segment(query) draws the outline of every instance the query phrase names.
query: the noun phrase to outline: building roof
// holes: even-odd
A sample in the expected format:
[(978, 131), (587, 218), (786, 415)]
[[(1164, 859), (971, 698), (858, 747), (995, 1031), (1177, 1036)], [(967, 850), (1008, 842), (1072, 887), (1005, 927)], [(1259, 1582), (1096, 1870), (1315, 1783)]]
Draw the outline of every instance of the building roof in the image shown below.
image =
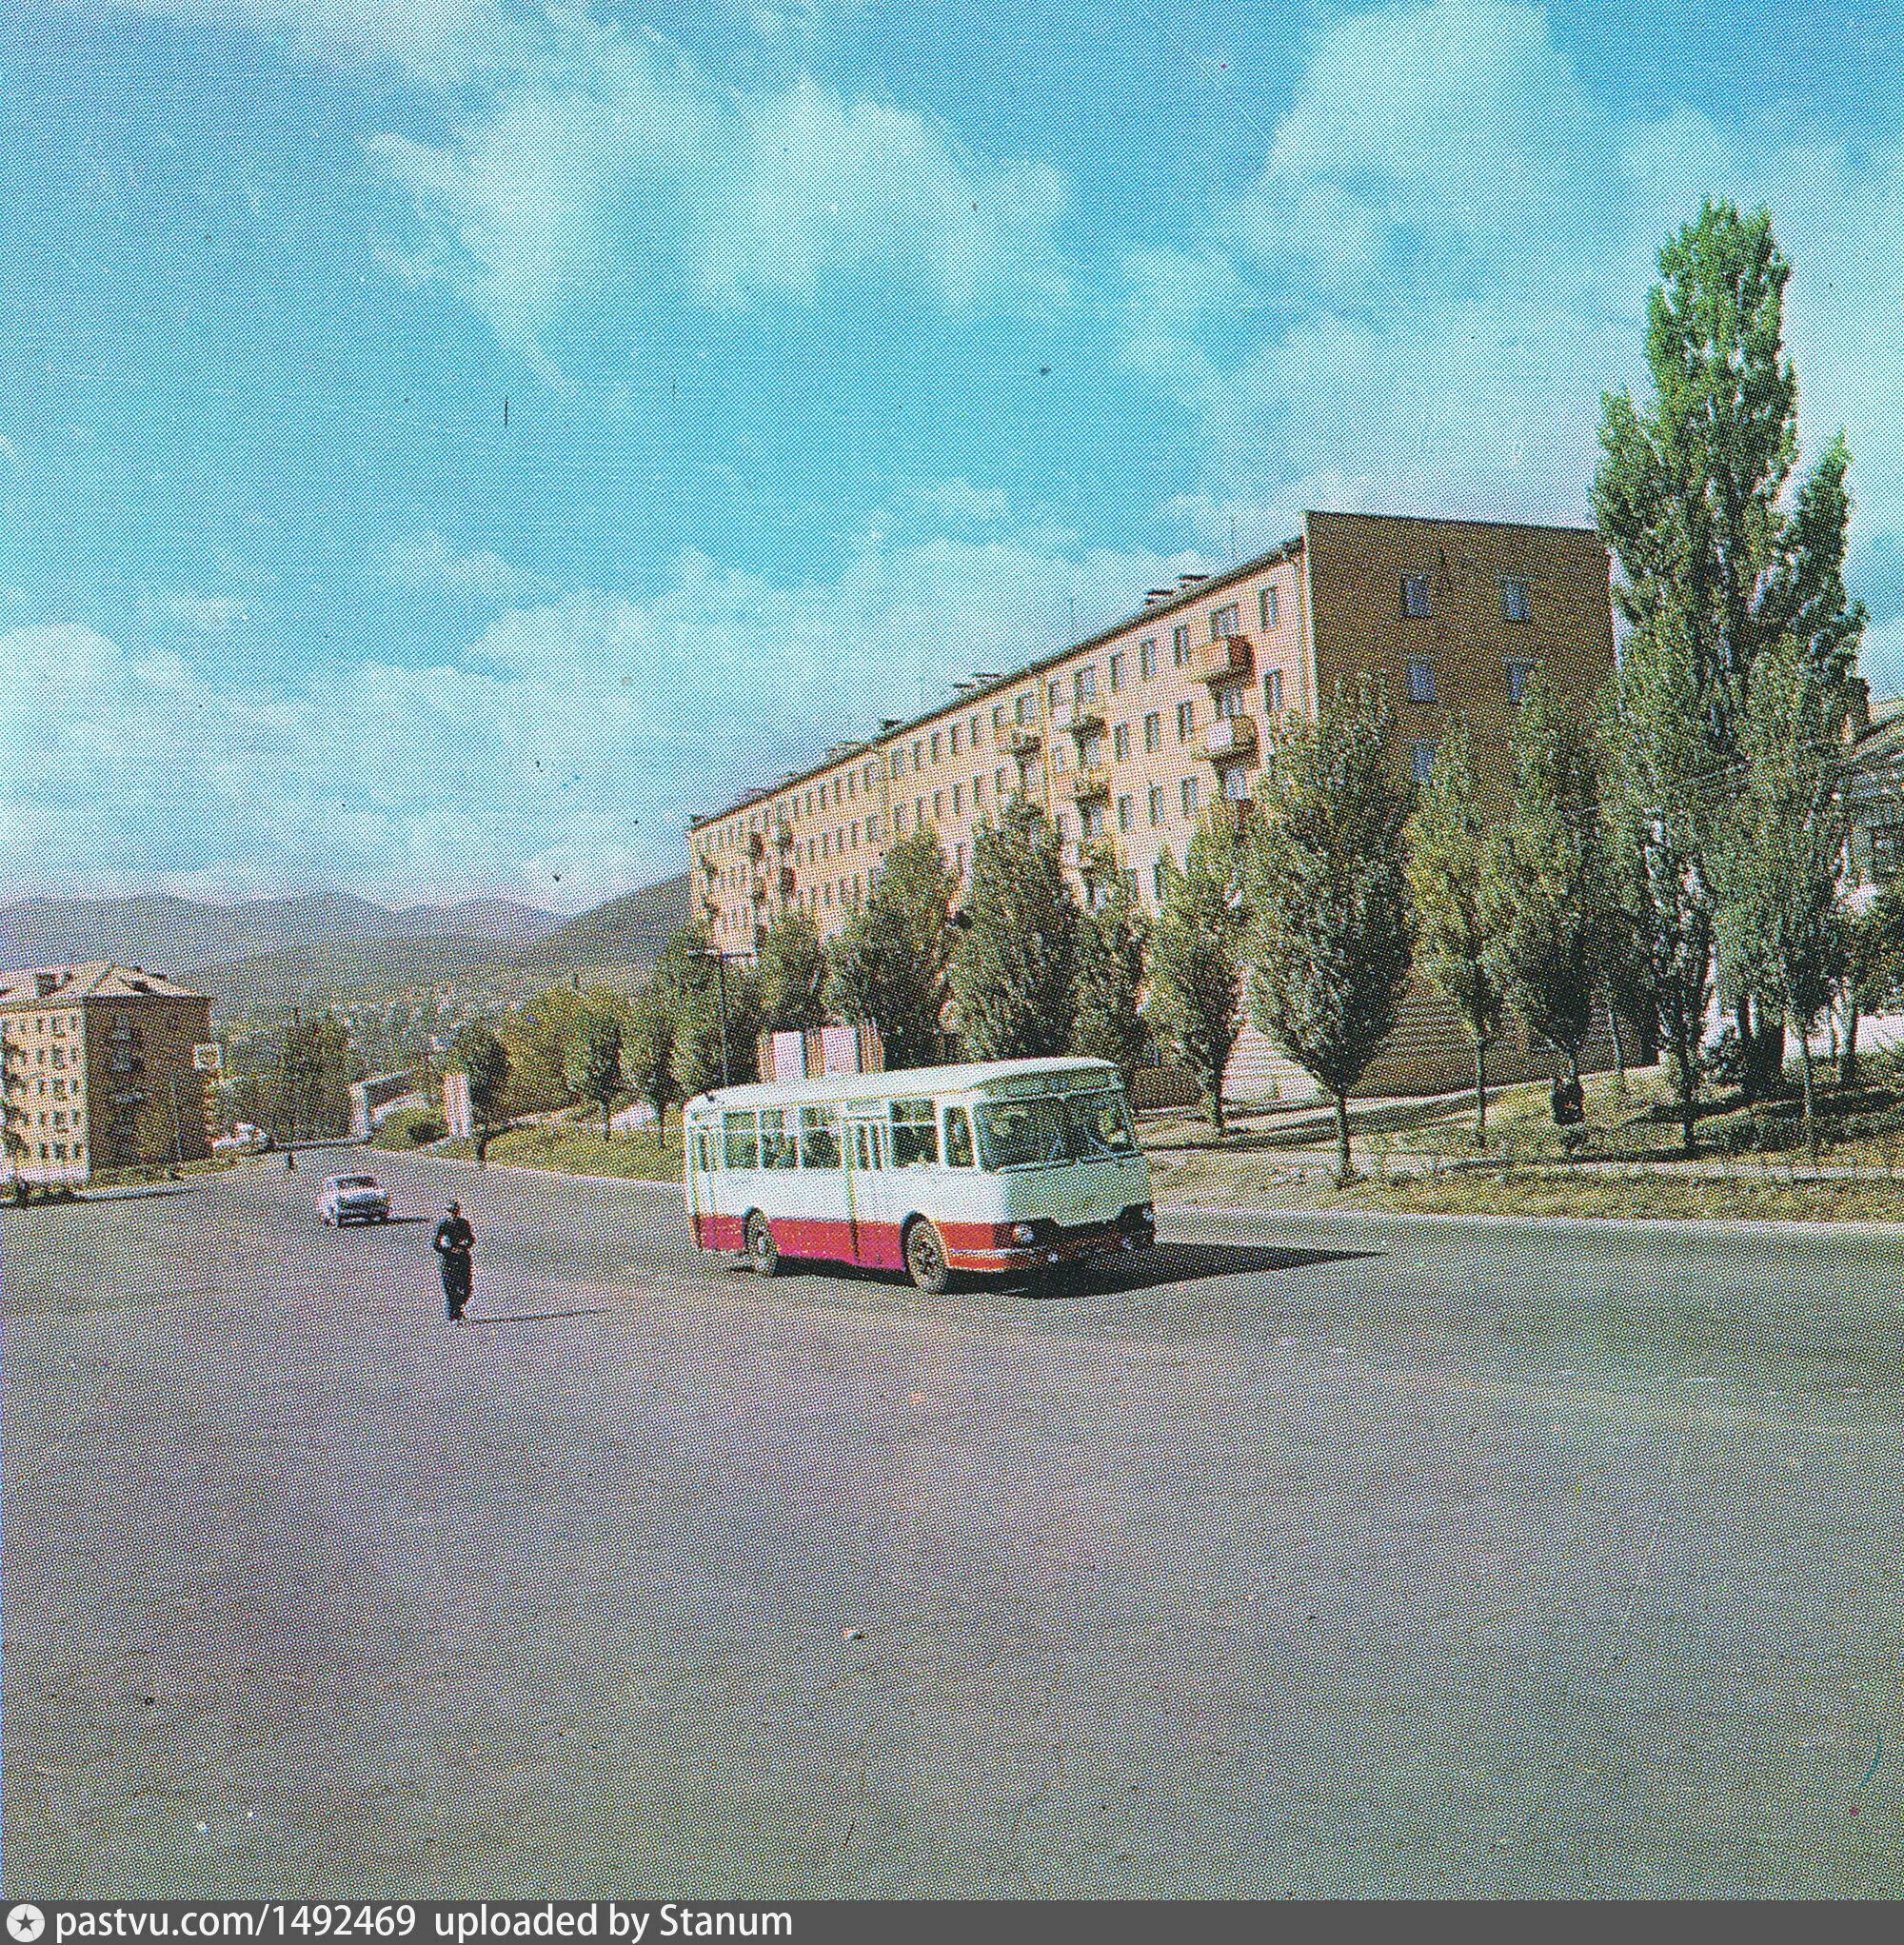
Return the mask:
[(70, 966), (0, 971), (0, 1007), (55, 1003), (64, 1005), (90, 1000), (155, 998), (208, 1001), (209, 996), (193, 991), (162, 976), (135, 966), (122, 967), (107, 961)]
[(774, 786), (752, 788), (722, 809), (690, 818), (687, 829), (696, 831), (788, 788), (803, 784), (847, 760), (901, 741), (929, 724), (981, 705), (999, 694), (1080, 653), (1098, 647), (1133, 627), (1209, 598), (1214, 593), (1300, 552), (1303, 543), (1299, 534), (1263, 554), (1179, 586), (1079, 641), (1024, 664), (1008, 673), (967, 687), (955, 698), (881, 730), (876, 737), (838, 744), (817, 763), (786, 777)]
[(1116, 1079), (1117, 1069), (1106, 1062), (1082, 1056), (968, 1063), (858, 1075), (831, 1074), (784, 1082), (741, 1084), (713, 1089), (687, 1103), (683, 1113), (704, 1109), (742, 1109), (806, 1102), (830, 1104), (882, 1098), (891, 1094), (926, 1096), (967, 1092), (1003, 1081), (1069, 1076), (1075, 1085)]

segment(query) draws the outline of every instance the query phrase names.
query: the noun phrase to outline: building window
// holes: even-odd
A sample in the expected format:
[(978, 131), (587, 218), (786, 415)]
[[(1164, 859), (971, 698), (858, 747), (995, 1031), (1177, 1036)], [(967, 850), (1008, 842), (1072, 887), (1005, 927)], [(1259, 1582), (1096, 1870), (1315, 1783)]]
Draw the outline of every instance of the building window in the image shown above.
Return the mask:
[(962, 784), (955, 784), (952, 787), (952, 810), (955, 817), (961, 815), (962, 811), (962, 803), (963, 791)]
[(1199, 802), (1198, 780), (1194, 777), (1185, 777), (1180, 783), (1180, 798), (1182, 814), (1186, 818), (1195, 818), (1198, 813)]
[(1222, 795), (1225, 800), (1232, 803), (1247, 802), (1249, 798), (1249, 783), (1247, 770), (1240, 765), (1224, 770), (1221, 784)]
[(1265, 711), (1272, 718), (1280, 715), (1282, 708), (1282, 673), (1279, 669), (1266, 672), (1263, 677), (1262, 688)]
[(1061, 678), (1051, 678), (1047, 684), (1047, 701), (1049, 711), (1054, 714), (1061, 708), (1063, 698), (1063, 685)]
[(896, 780), (903, 774), (903, 757), (902, 751), (895, 750), (891, 758), (891, 777)]
[(995, 740), (1002, 735), (1005, 724), (1005, 705), (1001, 703), (994, 705), (991, 714), (992, 726)]
[(955, 757), (960, 753), (961, 745), (961, 725), (954, 724), (950, 728), (948, 734), (948, 754)]
[(1160, 711), (1147, 712), (1142, 720), (1143, 746), (1146, 752), (1156, 752), (1160, 746)]
[(1122, 884), (1128, 897), (1133, 901), (1137, 900), (1139, 893), (1139, 885), (1138, 873), (1134, 867), (1124, 868), (1121, 875)]
[(924, 796), (921, 796), (915, 800), (915, 828), (923, 828), (926, 822), (926, 808)]
[(969, 721), (968, 726), (970, 746), (975, 750), (980, 744), (982, 734), (982, 722), (979, 713), (974, 712)]
[(954, 859), (955, 874), (962, 878), (965, 871), (965, 845), (962, 840), (954, 845)]
[(1008, 769), (1004, 766), (999, 766), (995, 771), (994, 778), (995, 799), (1002, 804), (1007, 799), (1010, 793)]
[(1064, 745), (1061, 742), (1054, 744), (1051, 755), (1052, 767), (1055, 774), (1061, 775), (1065, 773), (1067, 763)]
[(1220, 692), (1216, 704), (1216, 714), (1220, 718), (1234, 720), (1243, 715), (1244, 689), (1240, 685), (1232, 685)]
[(1436, 744), (1433, 741), (1418, 740), (1412, 745), (1411, 768), (1414, 782), (1424, 784), (1428, 782), (1433, 769), (1436, 752)]
[(1148, 793), (1147, 804), (1148, 820), (1151, 826), (1157, 827), (1162, 824), (1164, 814), (1164, 788), (1160, 784), (1151, 787)]
[(933, 819), (936, 824), (943, 821), (943, 790), (934, 790), (932, 797)]
[(1186, 700), (1179, 704), (1176, 714), (1176, 728), (1180, 743), (1188, 742), (1195, 726), (1195, 701)]
[(1081, 705), (1095, 700), (1097, 693), (1096, 672), (1095, 665), (1087, 665), (1077, 670), (1074, 680), (1075, 698)]
[(1172, 631), (1173, 665), (1181, 667), (1188, 659), (1190, 645), (1190, 628), (1186, 624), (1175, 626)]
[(1167, 867), (1164, 859), (1160, 857), (1153, 865), (1152, 881), (1154, 901), (1160, 906), (1165, 900), (1168, 883)]
[(894, 805), (893, 815), (895, 833), (903, 833), (906, 828), (906, 811), (903, 803)]
[(1053, 820), (1053, 826), (1055, 835), (1061, 845), (1068, 840), (1068, 824), (1066, 815), (1062, 812), (1057, 812)]
[(1114, 726), (1113, 737), (1113, 749), (1115, 759), (1120, 762), (1127, 760), (1130, 754), (1130, 729), (1128, 724), (1120, 724)]
[(1214, 611), (1211, 617), (1211, 639), (1219, 642), (1240, 634), (1240, 608), (1238, 604), (1229, 604)]
[(1279, 625), (1279, 595), (1276, 587), (1268, 586), (1259, 591), (1259, 602), (1260, 624), (1265, 630)]
[(1084, 806), (1081, 811), (1081, 835), (1088, 840), (1100, 840), (1105, 835), (1105, 817), (1102, 803), (1094, 803)]
[(1031, 691), (1019, 694), (1015, 701), (1014, 711), (1014, 721), (1021, 726), (1028, 725), (1034, 719), (1036, 712), (1035, 699)]
[(1402, 604), (1404, 616), (1408, 618), (1430, 618), (1432, 610), (1429, 578), (1424, 575), (1407, 575), (1402, 578)]
[(1123, 795), (1117, 800), (1117, 815), (1120, 833), (1130, 834), (1134, 825), (1134, 798), (1129, 795)]
[(1141, 642), (1140, 645), (1140, 674), (1141, 678), (1147, 679), (1155, 675), (1157, 667), (1157, 644), (1155, 639), (1148, 639)]
[(1531, 660), (1510, 659), (1506, 664), (1507, 685), (1510, 703), (1517, 705), (1523, 701), (1534, 677), (1535, 665)]
[(1410, 657), (1407, 663), (1406, 680), (1408, 700), (1413, 704), (1433, 704), (1437, 699), (1435, 671), (1433, 662), (1423, 657)]
[(1502, 620), (1511, 623), (1525, 623), (1531, 621), (1531, 606), (1528, 583), (1524, 577), (1507, 576), (1500, 579), (1499, 586)]
[(1107, 673), (1108, 688), (1111, 693), (1117, 693), (1122, 687), (1123, 682), (1124, 655), (1120, 651), (1110, 654), (1107, 664)]
[(931, 733), (930, 742), (930, 759), (936, 764), (941, 759), (942, 739), (941, 733), (936, 731)]

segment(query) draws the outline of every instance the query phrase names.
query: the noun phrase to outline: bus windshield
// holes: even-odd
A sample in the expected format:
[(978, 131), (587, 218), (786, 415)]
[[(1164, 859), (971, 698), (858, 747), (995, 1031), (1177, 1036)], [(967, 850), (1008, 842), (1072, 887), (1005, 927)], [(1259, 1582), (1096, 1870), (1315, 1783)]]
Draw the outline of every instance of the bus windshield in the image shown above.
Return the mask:
[(982, 1163), (987, 1171), (1062, 1165), (1075, 1161), (1096, 1161), (1134, 1156), (1139, 1152), (1121, 1094), (1111, 1090), (1060, 1098), (1033, 1097), (981, 1103), (978, 1112)]

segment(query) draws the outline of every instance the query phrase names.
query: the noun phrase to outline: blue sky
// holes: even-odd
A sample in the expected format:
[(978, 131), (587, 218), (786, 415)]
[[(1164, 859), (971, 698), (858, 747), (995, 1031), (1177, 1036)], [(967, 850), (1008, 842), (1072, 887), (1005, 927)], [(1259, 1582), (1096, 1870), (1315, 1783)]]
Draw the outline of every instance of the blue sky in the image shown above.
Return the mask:
[(0, 847), (7, 893), (168, 889), (220, 898), (325, 883), (396, 900), (494, 892), (572, 910), (680, 867), (684, 819), (981, 669), (1007, 666), (1129, 608), (1159, 575), (1273, 546), (1306, 506), (1582, 521), (1603, 388), (1642, 384), (1640, 318), (1658, 244), (1713, 191), (1769, 206), (1795, 268), (1787, 308), (1807, 449), (1846, 428), (1857, 504), (1851, 579), (1872, 611), (1865, 667), (1879, 694), (1904, 690), (1904, 105), (1894, 6), (1517, 5), (1496, 0), (1371, 6), (713, 0), (659, 12), (496, 0), (26, 0), (1, 70), (0, 314), (15, 353), (0, 401)]

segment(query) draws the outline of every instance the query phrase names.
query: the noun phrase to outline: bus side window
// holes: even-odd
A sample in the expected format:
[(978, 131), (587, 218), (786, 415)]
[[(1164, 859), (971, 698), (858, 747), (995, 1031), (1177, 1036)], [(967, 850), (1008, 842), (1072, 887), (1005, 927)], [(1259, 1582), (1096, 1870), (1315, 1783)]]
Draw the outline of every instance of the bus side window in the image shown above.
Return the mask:
[(785, 1110), (763, 1110), (761, 1116), (761, 1167), (769, 1169), (796, 1167), (798, 1161), (797, 1144), (794, 1135), (785, 1126)]
[(974, 1160), (971, 1127), (967, 1112), (962, 1106), (952, 1106), (945, 1109), (944, 1121), (945, 1161), (949, 1167), (971, 1167)]
[(938, 1129), (934, 1103), (929, 1100), (893, 1101), (890, 1110), (893, 1166), (935, 1165), (938, 1161)]
[(724, 1117), (724, 1166), (729, 1169), (754, 1169), (758, 1164), (758, 1138), (756, 1117), (752, 1112), (727, 1112)]
[(804, 1107), (801, 1111), (801, 1134), (802, 1166), (810, 1169), (837, 1170), (842, 1166), (839, 1112), (835, 1107)]

